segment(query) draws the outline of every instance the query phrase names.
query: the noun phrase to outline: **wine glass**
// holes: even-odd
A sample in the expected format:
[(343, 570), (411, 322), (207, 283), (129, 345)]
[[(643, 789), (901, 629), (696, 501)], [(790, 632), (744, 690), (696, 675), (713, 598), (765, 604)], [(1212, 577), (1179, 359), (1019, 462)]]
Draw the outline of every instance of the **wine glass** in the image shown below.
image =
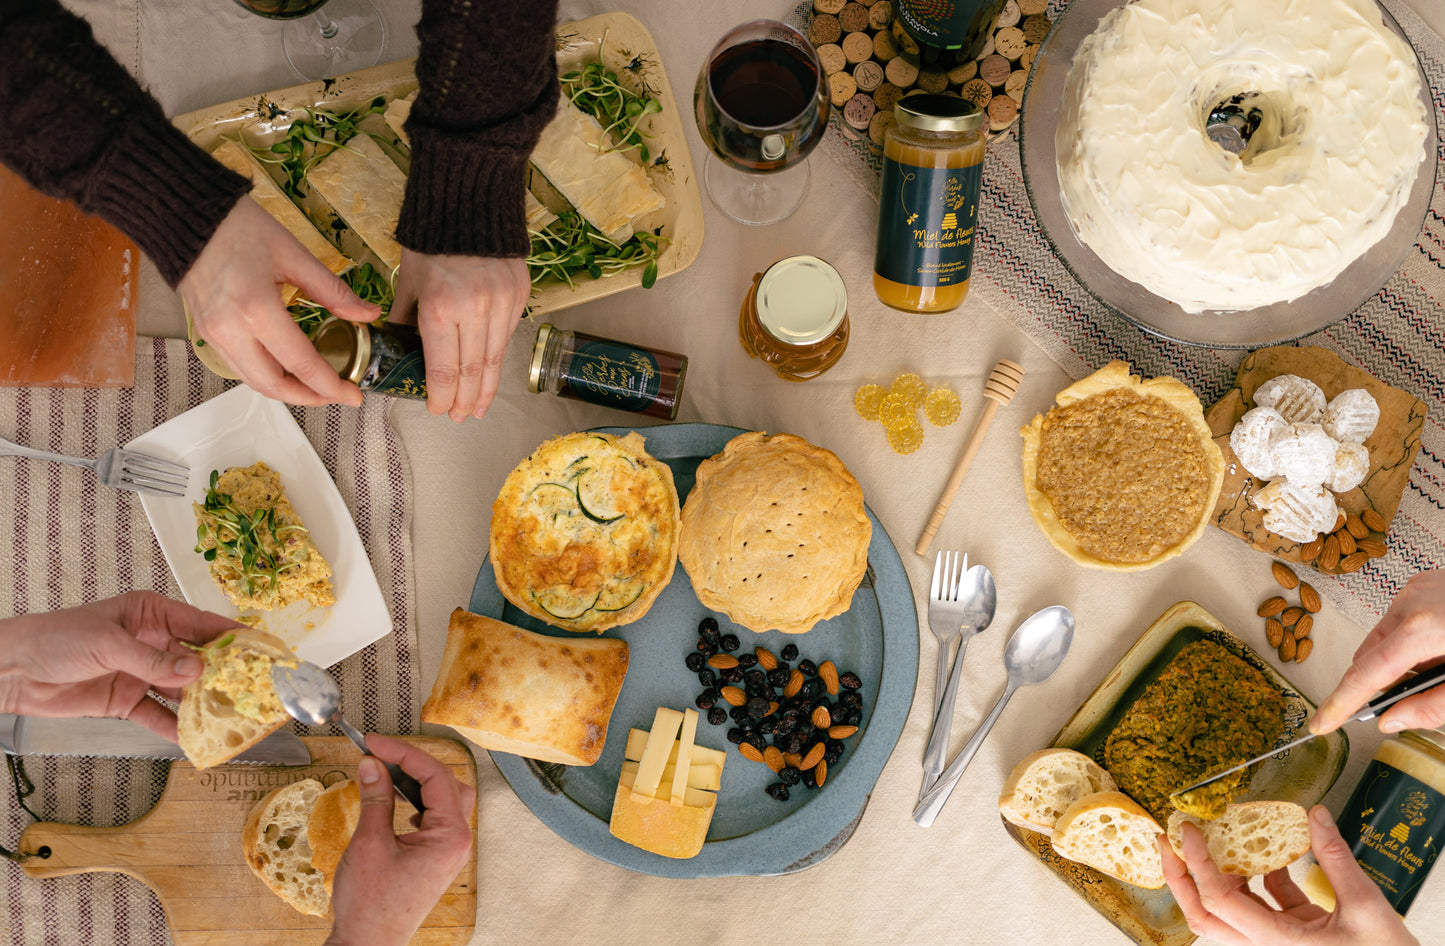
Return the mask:
[(810, 41), (796, 29), (775, 20), (756, 20), (736, 26), (717, 43), (702, 66), (695, 90), (695, 111), (701, 136), (710, 149), (703, 172), (707, 191), (716, 206), (733, 219), (749, 225), (768, 225), (786, 218), (801, 204), (810, 182), (806, 157), (823, 137), (830, 105), (825, 74)]
[(300, 75), (308, 79), (324, 79), (374, 65), (380, 60), (386, 37), (385, 22), (370, 0), (235, 0), (239, 4), (261, 16), (288, 21), (283, 28), (283, 47), (289, 62)]

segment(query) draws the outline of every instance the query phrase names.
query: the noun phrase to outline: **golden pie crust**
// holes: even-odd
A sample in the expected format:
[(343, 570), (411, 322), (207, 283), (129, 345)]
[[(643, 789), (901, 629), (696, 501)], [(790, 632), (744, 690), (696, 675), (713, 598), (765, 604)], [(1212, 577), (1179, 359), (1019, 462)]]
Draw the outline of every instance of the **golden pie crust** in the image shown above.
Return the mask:
[(696, 483), (683, 510), (679, 556), (701, 604), (754, 631), (806, 632), (818, 622), (845, 612), (866, 571), (871, 528), (859, 483), (835, 454), (794, 435), (753, 432), (739, 435), (697, 468)]
[(1206, 529), (1223, 481), (1224, 463), (1195, 393), (1185, 385), (1168, 376), (1146, 380), (1131, 374), (1128, 363), (1117, 361), (1058, 393), (1055, 407), (1023, 429), (1023, 477), (1027, 503), (1036, 523), (1054, 545), (1081, 565), (1128, 572), (1150, 568), (1184, 552)]
[(499, 589), (511, 603), (533, 617), (573, 632), (601, 631), (642, 618), (673, 576), (677, 555), (680, 504), (669, 467), (647, 454), (643, 437), (635, 431), (621, 438), (606, 433), (571, 433), (546, 442), (509, 474), (493, 506), (489, 553)]

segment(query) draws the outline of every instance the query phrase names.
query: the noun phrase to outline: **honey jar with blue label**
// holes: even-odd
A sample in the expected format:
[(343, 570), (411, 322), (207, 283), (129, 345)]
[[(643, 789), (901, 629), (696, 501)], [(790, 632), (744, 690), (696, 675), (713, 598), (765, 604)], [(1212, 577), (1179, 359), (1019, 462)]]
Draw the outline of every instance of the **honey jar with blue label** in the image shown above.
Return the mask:
[(684, 355), (575, 331), (558, 329), (548, 322), (538, 327), (529, 371), (528, 388), (532, 393), (549, 392), (561, 397), (670, 420), (676, 420), (687, 368), (687, 359)]

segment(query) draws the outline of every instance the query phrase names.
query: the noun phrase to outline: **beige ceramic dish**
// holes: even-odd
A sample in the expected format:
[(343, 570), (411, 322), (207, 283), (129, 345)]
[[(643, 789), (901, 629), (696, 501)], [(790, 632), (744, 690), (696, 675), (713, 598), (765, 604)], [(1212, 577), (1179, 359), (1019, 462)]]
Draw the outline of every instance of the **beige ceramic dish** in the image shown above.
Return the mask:
[[(1071, 748), (1102, 763), (1105, 741), (1122, 716), (1182, 648), (1198, 639), (1208, 639), (1222, 646), (1262, 672), (1285, 698), (1285, 726), (1278, 745), (1298, 737), (1317, 706), (1198, 603), (1186, 601), (1173, 605), (1150, 626), (1063, 727), (1048, 746)], [(1134, 942), (1154, 946), (1186, 946), (1196, 940), (1168, 888), (1150, 890), (1122, 883), (1086, 866), (1061, 857), (1051, 847), (1047, 836), (1004, 822), (1005, 829), (1023, 847)], [(1261, 762), (1242, 800), (1267, 799), (1291, 801), (1307, 807), (1321, 800), (1341, 773), (1348, 754), (1348, 738), (1338, 730)]]
[[(659, 279), (684, 269), (694, 261), (702, 244), (704, 226), (701, 198), (685, 136), (685, 120), (690, 120), (690, 111), (680, 110), (650, 32), (635, 18), (618, 11), (557, 26), (558, 67), (561, 74), (599, 59), (618, 74), (620, 82), (659, 100), (662, 112), (649, 116), (640, 126), (650, 145), (649, 178), (666, 199), (666, 207), (637, 221), (640, 230), (657, 228), (668, 241), (659, 257)], [(226, 102), (177, 116), (173, 123), (206, 150), (216, 148), (224, 138), (242, 138), (252, 147), (266, 147), (282, 138), (296, 116), (309, 107), (345, 111), (381, 97), (389, 101), (407, 96), (418, 88), (412, 59), (368, 68), (322, 82), (307, 83)], [(601, 279), (579, 278), (574, 287), (552, 280), (535, 289), (529, 303), (533, 315), (550, 312), (641, 286), (641, 266)], [(341, 250), (354, 260), (385, 268), (349, 227), (332, 228), (336, 213), (314, 193), (298, 202), (322, 231), (334, 233)], [(211, 369), (224, 377), (236, 377), (218, 357), (201, 345), (196, 352)], [(393, 142), (396, 137), (379, 114), (368, 118), (363, 126)], [(408, 153), (401, 147), (383, 147), (404, 171), (409, 167)], [(555, 200), (543, 183), (534, 186), (545, 203)]]

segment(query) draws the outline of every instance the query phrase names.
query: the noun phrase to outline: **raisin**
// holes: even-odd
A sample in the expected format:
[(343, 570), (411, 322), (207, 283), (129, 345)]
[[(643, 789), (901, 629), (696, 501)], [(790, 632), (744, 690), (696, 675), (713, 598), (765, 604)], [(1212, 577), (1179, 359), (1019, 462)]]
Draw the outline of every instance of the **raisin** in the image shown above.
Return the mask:
[(741, 728), (733, 727), (728, 730), (726, 737), (730, 743), (741, 744), (744, 740), (746, 734)]
[(752, 745), (760, 751), (766, 747), (766, 739), (760, 734), (755, 732), (751, 732), (745, 737), (745, 741)]
[(815, 769), (811, 768), (802, 773), (802, 782), (806, 788), (812, 789), (817, 787)]
[(817, 674), (817, 666), (810, 660), (804, 659), (799, 663), (798, 668), (806, 677), (815, 677)]
[(795, 731), (786, 737), (786, 743), (780, 746), (785, 752), (796, 754), (800, 754), (803, 747), (803, 736), (799, 733)]
[(850, 671), (839, 676), (839, 684), (844, 688), (848, 690), (857, 690), (861, 688), (862, 684), (861, 680), (858, 675)]
[(787, 766), (778, 773), (780, 778), (785, 785), (796, 785), (801, 779), (801, 772), (796, 766)]
[(695, 673), (703, 670), (706, 665), (706, 656), (700, 652), (695, 651), (688, 654), (685, 659), (685, 663), (688, 669)]
[(816, 700), (823, 691), (824, 687), (823, 681), (815, 677), (804, 682), (800, 695), (806, 700)]
[(712, 668), (705, 668), (698, 671), (698, 678), (701, 685), (706, 688), (714, 686), (717, 682), (716, 673)]
[(823, 758), (830, 766), (836, 764), (841, 758), (843, 751), (841, 747), (835, 750), (830, 748), (825, 751)]
[(738, 665), (745, 670), (753, 668), (758, 664), (758, 659), (756, 655), (751, 653), (743, 653), (737, 657)]
[(776, 782), (767, 786), (766, 791), (768, 795), (779, 801), (787, 801), (789, 798), (789, 789), (783, 782)]
[(740, 640), (737, 635), (729, 634), (721, 637), (720, 644), (721, 649), (725, 652), (730, 653), (736, 652), (741, 646)]
[(768, 712), (770, 701), (764, 696), (752, 696), (745, 705), (746, 710), (749, 715), (759, 719), (765, 716)]
[(735, 721), (741, 724), (745, 720), (749, 719), (749, 714), (746, 706), (733, 706), (728, 711), (731, 718)]
[(719, 695), (718, 690), (709, 688), (702, 691), (695, 699), (695, 705), (700, 709), (709, 709), (716, 705)]
[(721, 706), (713, 706), (708, 711), (707, 718), (710, 724), (715, 726), (724, 724), (728, 718), (727, 713)]
[(790, 671), (779, 667), (767, 673), (767, 680), (770, 685), (777, 688), (784, 687), (790, 678)]
[(719, 633), (719, 626), (717, 620), (711, 616), (706, 616), (699, 622), (698, 629), (701, 636), (708, 638), (716, 638)]
[(796, 660), (799, 655), (799, 650), (796, 644), (792, 643), (788, 643), (781, 649), (781, 658), (786, 661), (791, 661)]
[(717, 645), (704, 638), (699, 638), (696, 649), (705, 659), (714, 655), (718, 652)]
[(730, 684), (734, 684), (742, 682), (743, 678), (743, 671), (733, 666), (722, 671), (720, 679), (725, 683)]
[(775, 717), (770, 716), (766, 716), (759, 721), (757, 725), (757, 731), (765, 735), (774, 735), (777, 724)]
[(756, 686), (768, 686), (768, 681), (766, 672), (756, 668), (745, 671), (744, 678), (747, 682)]
[(848, 713), (844, 720), (845, 724), (855, 726), (860, 725), (862, 716), (861, 711), (854, 710)]

